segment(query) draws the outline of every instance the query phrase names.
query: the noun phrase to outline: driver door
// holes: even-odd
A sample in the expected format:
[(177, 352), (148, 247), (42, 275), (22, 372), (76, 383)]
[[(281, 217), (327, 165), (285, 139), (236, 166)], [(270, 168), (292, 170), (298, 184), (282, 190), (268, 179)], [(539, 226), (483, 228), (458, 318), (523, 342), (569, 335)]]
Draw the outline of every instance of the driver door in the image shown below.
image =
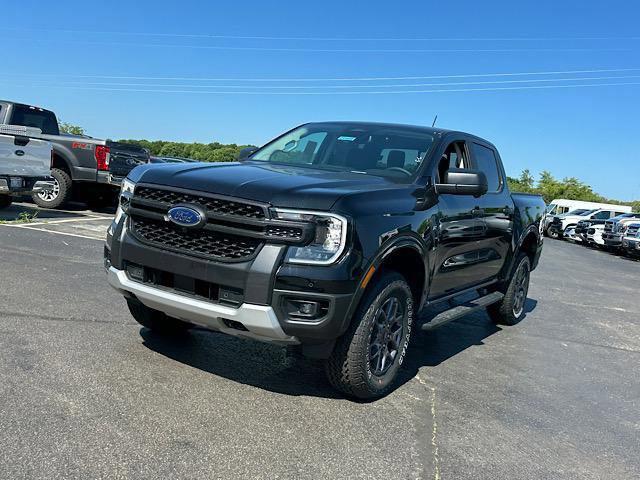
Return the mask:
[[(434, 299), (451, 294), (480, 283), (485, 276), (479, 263), (479, 253), (486, 231), (481, 215), (479, 199), (469, 195), (439, 194), (435, 246), (431, 260), (433, 270), (429, 298)], [(438, 156), (439, 160), (432, 173), (435, 183), (440, 183), (444, 177), (444, 173), (451, 168), (471, 168), (468, 140), (461, 138), (457, 138), (447, 141)]]

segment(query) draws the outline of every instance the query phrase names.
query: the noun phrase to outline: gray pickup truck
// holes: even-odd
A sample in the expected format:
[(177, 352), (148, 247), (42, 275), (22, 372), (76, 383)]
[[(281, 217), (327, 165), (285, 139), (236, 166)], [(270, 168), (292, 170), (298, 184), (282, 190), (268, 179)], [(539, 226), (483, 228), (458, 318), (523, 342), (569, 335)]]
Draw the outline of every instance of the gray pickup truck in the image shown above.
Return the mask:
[(8, 101), (0, 100), (0, 124), (18, 125), (40, 129), (42, 133), (39, 137), (53, 144), (53, 156), (51, 174), (54, 179), (54, 188), (33, 194), (33, 199), (36, 204), (45, 208), (57, 208), (62, 206), (73, 197), (79, 200), (86, 201), (92, 206), (99, 207), (115, 200), (122, 179), (135, 167), (149, 162), (149, 152), (137, 146), (83, 136), (60, 133), (57, 119), (54, 112), (39, 107)]

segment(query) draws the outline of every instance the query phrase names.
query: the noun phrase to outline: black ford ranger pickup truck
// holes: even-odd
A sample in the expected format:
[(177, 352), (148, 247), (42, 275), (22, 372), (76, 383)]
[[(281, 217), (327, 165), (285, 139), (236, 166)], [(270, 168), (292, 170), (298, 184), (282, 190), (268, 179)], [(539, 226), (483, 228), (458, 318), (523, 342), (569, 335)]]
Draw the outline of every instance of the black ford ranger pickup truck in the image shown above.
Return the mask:
[(331, 122), (306, 124), (289, 131), (261, 148), (242, 152), (240, 160), (232, 163), (147, 165), (136, 167), (123, 182), (118, 212), (109, 229), (104, 254), (109, 283), (124, 295), (133, 318), (155, 332), (172, 335), (196, 326), (228, 334), (283, 345), (299, 345), (306, 356), (324, 360), (329, 381), (345, 394), (366, 399), (382, 396), (394, 386), (420, 312), (440, 311), (421, 327), (427, 330), (484, 307), (493, 321), (514, 325), (524, 314), (530, 273), (537, 265), (542, 248), (541, 223), (546, 205), (540, 196), (509, 193), (500, 156), (492, 143), (462, 132), (392, 124)]

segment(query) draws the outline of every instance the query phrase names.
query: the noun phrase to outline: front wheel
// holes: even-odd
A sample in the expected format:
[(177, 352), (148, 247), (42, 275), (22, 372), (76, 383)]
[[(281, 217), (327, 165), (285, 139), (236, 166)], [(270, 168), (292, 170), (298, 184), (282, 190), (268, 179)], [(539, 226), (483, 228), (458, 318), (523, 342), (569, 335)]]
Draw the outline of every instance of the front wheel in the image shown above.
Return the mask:
[(551, 226), (547, 228), (546, 232), (549, 237), (553, 239), (558, 239), (560, 236), (560, 232), (552, 227)]
[(392, 389), (405, 356), (410, 339), (414, 318), (414, 304), (412, 292), (404, 277), (398, 273), (389, 271), (382, 274), (366, 292), (348, 330), (337, 342), (333, 352), (325, 365), (328, 378), (333, 386), (344, 393), (362, 399), (373, 399), (383, 396)]
[(509, 283), (506, 290), (505, 295), (501, 301), (487, 307), (487, 311), (491, 319), (498, 324), (509, 325), (513, 325), (520, 321), (523, 316), (528, 292), (530, 276), (530, 260), (526, 254), (522, 253), (517, 257), (516, 265)]

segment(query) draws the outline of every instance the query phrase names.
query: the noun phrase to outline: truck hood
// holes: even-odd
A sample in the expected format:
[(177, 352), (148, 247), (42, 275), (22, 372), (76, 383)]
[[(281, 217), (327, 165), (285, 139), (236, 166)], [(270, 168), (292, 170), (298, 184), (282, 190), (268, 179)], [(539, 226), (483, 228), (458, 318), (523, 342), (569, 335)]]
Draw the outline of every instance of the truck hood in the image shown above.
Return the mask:
[(398, 184), (385, 178), (349, 172), (338, 172), (292, 166), (272, 165), (246, 161), (240, 162), (182, 164), (150, 164), (138, 167), (129, 174), (131, 181), (188, 189), (258, 201), (281, 207), (321, 210), (329, 210), (342, 196), (359, 192), (392, 188), (398, 188)]

